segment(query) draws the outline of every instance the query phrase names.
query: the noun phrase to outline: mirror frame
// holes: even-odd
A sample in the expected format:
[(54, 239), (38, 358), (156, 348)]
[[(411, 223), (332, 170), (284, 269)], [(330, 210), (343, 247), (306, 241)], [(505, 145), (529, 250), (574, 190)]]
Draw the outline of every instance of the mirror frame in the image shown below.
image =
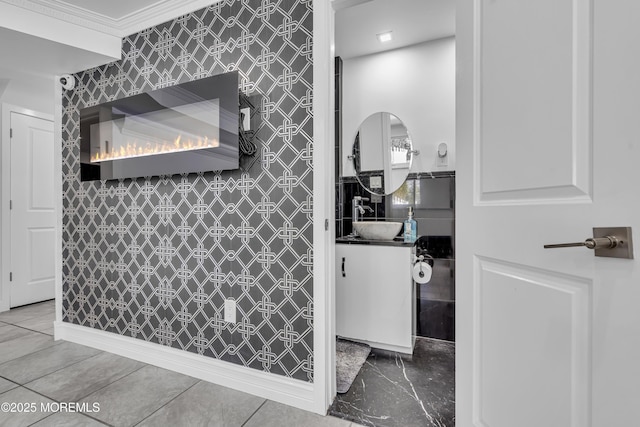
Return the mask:
[[(377, 195), (384, 196), (392, 194), (396, 191), (403, 185), (410, 173), (414, 156), (420, 153), (414, 147), (410, 132), (404, 122), (395, 114), (385, 111), (378, 111), (367, 116), (360, 124), (353, 139), (351, 153), (347, 158), (352, 161), (355, 176), (359, 184), (367, 191), (372, 194)], [(396, 187), (387, 192), (385, 188), (387, 177), (385, 171), (385, 164), (381, 171), (360, 171), (360, 153), (361, 149), (360, 142), (360, 135), (363, 124), (373, 116), (379, 114), (387, 114), (398, 120), (406, 130), (409, 143), (409, 150), (407, 150), (408, 164), (404, 178)], [(380, 183), (373, 189), (370, 184), (365, 184), (364, 180), (369, 180), (374, 176), (382, 178)], [(388, 171), (400, 169), (394, 168), (389, 160)], [(389, 135), (389, 145), (391, 145), (391, 135)]]

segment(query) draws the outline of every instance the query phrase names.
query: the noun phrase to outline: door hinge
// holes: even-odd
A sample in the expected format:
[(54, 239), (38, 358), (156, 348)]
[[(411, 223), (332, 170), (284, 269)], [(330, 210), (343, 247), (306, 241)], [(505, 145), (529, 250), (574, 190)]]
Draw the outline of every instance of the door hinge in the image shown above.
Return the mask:
[(329, 229), (329, 220), (327, 219), (325, 219), (325, 231), (328, 231)]
[(13, 136), (13, 130), (14, 129), (10, 128), (10, 138), (14, 137)]
[(12, 200), (10, 200), (10, 210), (12, 210)]
[(12, 272), (10, 272), (10, 281), (12, 281)]

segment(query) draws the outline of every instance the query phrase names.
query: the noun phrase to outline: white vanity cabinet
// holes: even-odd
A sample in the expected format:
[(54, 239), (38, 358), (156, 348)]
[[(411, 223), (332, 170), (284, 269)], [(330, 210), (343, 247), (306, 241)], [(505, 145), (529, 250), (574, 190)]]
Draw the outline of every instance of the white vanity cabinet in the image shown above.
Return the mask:
[(411, 275), (412, 246), (392, 246), (336, 243), (336, 334), (341, 337), (367, 343), (373, 347), (411, 354), (413, 349), (415, 330), (415, 292)]

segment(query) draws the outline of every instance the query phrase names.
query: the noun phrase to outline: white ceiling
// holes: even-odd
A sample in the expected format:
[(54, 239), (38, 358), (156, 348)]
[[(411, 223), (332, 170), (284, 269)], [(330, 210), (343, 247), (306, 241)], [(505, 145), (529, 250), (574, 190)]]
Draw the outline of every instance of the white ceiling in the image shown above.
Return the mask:
[(0, 63), (0, 78), (17, 79), (28, 76), (45, 77), (63, 74), (89, 68), (100, 62), (107, 60), (103, 55), (83, 50), (60, 43), (54, 42), (19, 32), (0, 27), (0, 58), (10, 59)]
[[(335, 33), (335, 45), (336, 55), (345, 59), (385, 51), (454, 35), (455, 31), (455, 0), (332, 0), (336, 10)], [(380, 43), (376, 35), (391, 30), (393, 34), (393, 40), (386, 43)]]
[[(0, 0), (0, 3), (5, 3), (55, 20), (63, 25), (80, 26), (118, 39), (214, 3), (218, 0)], [(23, 79), (31, 77), (50, 78), (54, 76), (86, 69), (101, 65), (114, 59), (85, 49), (54, 42), (46, 38), (33, 36), (27, 32), (0, 27), (0, 57), (4, 58), (0, 63), (0, 79)]]

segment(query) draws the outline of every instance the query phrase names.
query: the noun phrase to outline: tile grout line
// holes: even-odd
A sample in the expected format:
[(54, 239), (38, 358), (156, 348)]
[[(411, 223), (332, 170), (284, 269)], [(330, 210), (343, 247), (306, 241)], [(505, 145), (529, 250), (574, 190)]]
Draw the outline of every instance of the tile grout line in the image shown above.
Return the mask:
[[(79, 415), (84, 416), (93, 420), (105, 426), (112, 427), (114, 427), (110, 424), (108, 424), (87, 415), (83, 413), (78, 413)], [(31, 424), (29, 424), (29, 427), (33, 426), (57, 414), (58, 413), (51, 413), (45, 417)]]
[[(11, 326), (29, 331), (38, 333), (46, 335), (54, 337), (53, 336), (53, 335), (48, 334), (41, 331), (36, 330), (16, 324), (8, 323), (10, 324), (6, 324), (6, 326)], [(52, 320), (51, 323), (55, 322), (55, 320)], [(31, 319), (26, 319), (29, 320), (33, 320)]]
[[(0, 378), (1, 378), (11, 383), (15, 384), (19, 387), (23, 386), (22, 385), (12, 380), (2, 376), (0, 376)], [(15, 389), (15, 388), (4, 391), (5, 392), (0, 393), (0, 395), (1, 395)]]
[[(55, 310), (48, 310), (38, 313), (32, 313), (32, 315), (27, 315), (30, 317), (23, 318), (17, 321), (18, 322), (24, 322), (32, 320), (41, 317), (52, 315), (53, 315), (55, 319)], [(13, 324), (15, 324), (15, 321), (11, 319), (7, 319), (9, 320), (0, 320), (0, 323)], [(1, 313), (0, 314), (0, 318), (1, 318), (3, 314), (7, 314), (11, 312), (3, 312)]]
[[(86, 398), (91, 395), (128, 376), (136, 372), (144, 367), (149, 365), (146, 364), (135, 370), (123, 376), (116, 379), (100, 388), (93, 391), (87, 395), (79, 397), (76, 401), (79, 401)], [(49, 399), (60, 403), (59, 401), (51, 397), (45, 395), (24, 385), (21, 386), (37, 394), (41, 395)], [(85, 360), (95, 357), (99, 356), (99, 354), (86, 359)], [(83, 412), (81, 413), (84, 415), (89, 416)], [(106, 351), (102, 353), (107, 353)], [(69, 365), (72, 366), (74, 365)]]
[(140, 424), (165, 407), (192, 388), (196, 386), (198, 384), (202, 382), (202, 380), (199, 380), (191, 386), (186, 389), (182, 392), (177, 395), (173, 398), (144, 418), (137, 423), (132, 426), (136, 426)]
[[(35, 390), (33, 390), (23, 385), (19, 386), (21, 387), (47, 399), (57, 403), (61, 403), (62, 402), (58, 400), (45, 395)], [(106, 425), (110, 425), (103, 422), (93, 417), (82, 412), (80, 412), (80, 414)], [(51, 414), (37, 421), (36, 423), (45, 419), (55, 414), (56, 413), (51, 413)]]
[[(145, 365), (127, 374), (96, 390), (92, 392), (85, 396), (84, 396), (74, 400), (78, 402), (118, 381), (134, 373), (148, 365)], [(24, 388), (46, 398), (55, 402), (62, 403), (58, 400), (51, 397), (45, 395), (24, 385), (20, 386)], [(112, 426), (111, 425), (92, 416), (84, 412), (78, 412), (85, 416), (101, 423), (108, 426)], [(95, 355), (94, 358), (99, 355)], [(84, 360), (88, 360), (88, 358)]]
[(259, 407), (246, 419), (242, 425), (241, 423), (241, 427), (244, 427), (256, 414), (268, 401), (268, 399), (265, 399)]
[[(102, 354), (106, 352), (101, 351), (101, 353), (89, 356), (83, 359), (57, 369), (41, 376), (32, 379), (24, 384), (21, 384), (0, 375), (1, 377), (13, 382), (22, 386), (42, 378), (49, 375), (53, 374), (62, 370), (68, 368)], [(0, 368), (6, 363), (14, 362), (23, 357), (27, 357), (27, 356), (47, 350), (49, 350), (54, 346), (52, 346), (20, 357), (0, 364)]]

